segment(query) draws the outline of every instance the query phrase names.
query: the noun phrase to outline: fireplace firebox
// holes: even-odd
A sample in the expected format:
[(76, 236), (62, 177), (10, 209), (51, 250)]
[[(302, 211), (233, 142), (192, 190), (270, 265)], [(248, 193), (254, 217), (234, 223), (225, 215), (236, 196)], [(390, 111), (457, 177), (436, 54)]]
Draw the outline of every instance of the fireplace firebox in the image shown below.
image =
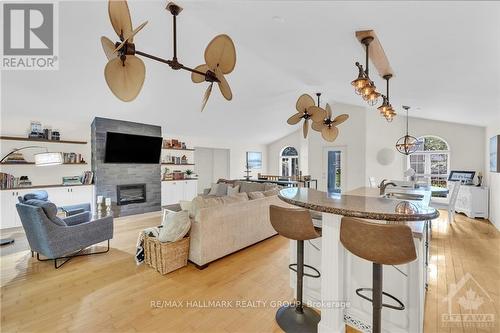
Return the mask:
[(117, 205), (121, 206), (122, 205), (126, 205), (134, 203), (139, 203), (146, 202), (146, 184), (129, 184), (125, 185), (117, 185)]

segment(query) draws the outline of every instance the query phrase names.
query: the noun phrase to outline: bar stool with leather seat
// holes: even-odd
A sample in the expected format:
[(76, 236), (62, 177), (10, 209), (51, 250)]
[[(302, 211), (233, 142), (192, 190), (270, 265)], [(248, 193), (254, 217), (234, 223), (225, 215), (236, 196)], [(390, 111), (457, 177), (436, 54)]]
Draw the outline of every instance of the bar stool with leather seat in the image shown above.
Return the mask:
[[(408, 263), (416, 259), (416, 254), (412, 232), (409, 226), (401, 224), (389, 224), (373, 223), (360, 219), (348, 217), (343, 217), (341, 221), (340, 236), (341, 242), (345, 248), (355, 255), (359, 257), (372, 262), (372, 288), (358, 288), (355, 293), (362, 298), (372, 302), (372, 333), (381, 333), (381, 313), (382, 307), (385, 307), (397, 310), (404, 310), (404, 306), (402, 302), (395, 297), (382, 291), (383, 279), (383, 265), (399, 265)], [(382, 300), (383, 296), (386, 296), (394, 301), (398, 305), (385, 304)], [(362, 293), (362, 292), (372, 291), (372, 299)]]
[[(304, 209), (288, 208), (272, 205), (270, 207), (270, 218), (273, 228), (281, 235), (287, 238), (297, 241), (297, 264), (289, 264), (289, 268), (297, 273), (297, 283), (296, 287), (297, 295), (297, 303), (295, 305), (286, 305), (279, 308), (276, 314), (276, 320), (281, 329), (288, 333), (295, 332), (317, 332), (317, 326), (320, 320), (320, 315), (312, 309), (303, 305), (303, 276), (318, 278), (322, 275), (317, 269), (309, 265), (304, 265), (304, 240), (309, 240), (321, 237), (321, 230), (314, 227), (310, 212)], [(304, 273), (304, 267), (314, 271), (315, 274)]]

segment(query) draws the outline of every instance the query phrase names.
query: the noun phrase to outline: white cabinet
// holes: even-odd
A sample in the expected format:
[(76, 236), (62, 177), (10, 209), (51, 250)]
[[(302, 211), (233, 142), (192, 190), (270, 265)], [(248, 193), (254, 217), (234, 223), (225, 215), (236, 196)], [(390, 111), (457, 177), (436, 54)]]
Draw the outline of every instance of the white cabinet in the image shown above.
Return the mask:
[[(479, 217), (482, 218), (488, 218), (488, 187), (483, 187), (461, 185), (456, 203), (455, 210), (457, 212), (465, 213), (468, 217), (473, 218)], [(450, 184), (450, 187), (454, 186)], [(450, 192), (453, 190), (450, 188)]]
[(18, 196), (23, 196), (28, 193), (38, 190), (44, 190), (48, 192), (49, 200), (58, 206), (72, 205), (74, 204), (91, 203), (92, 210), (94, 209), (93, 205), (94, 201), (94, 186), (90, 185), (85, 185), (83, 186), (66, 186), (30, 189), (2, 190), (0, 192), (0, 228), (4, 229), (5, 228), (20, 227), (22, 225), (15, 206), (18, 201)]
[(185, 200), (189, 201), (196, 197), (197, 193), (197, 180), (179, 180), (177, 181), (163, 181), (161, 189), (161, 202), (162, 206), (167, 205), (179, 203), (180, 200)]
[(22, 196), (30, 191), (27, 190), (4, 190), (0, 191), (0, 228), (9, 228), (21, 226), (21, 222), (15, 206), (18, 202), (18, 196)]

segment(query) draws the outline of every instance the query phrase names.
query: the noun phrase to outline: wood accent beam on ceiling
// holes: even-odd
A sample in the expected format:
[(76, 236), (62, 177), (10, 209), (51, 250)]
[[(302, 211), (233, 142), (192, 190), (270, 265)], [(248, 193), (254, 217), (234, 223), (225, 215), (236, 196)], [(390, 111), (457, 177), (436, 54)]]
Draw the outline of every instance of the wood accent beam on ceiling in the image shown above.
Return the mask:
[[(362, 40), (367, 37), (374, 37), (373, 41), (369, 45), (369, 58), (377, 70), (381, 77), (390, 74), (394, 76), (394, 73), (391, 67), (386, 55), (380, 42), (374, 30), (365, 30), (361, 31), (356, 31), (355, 35), (359, 42), (361, 43)], [(364, 51), (365, 46), (361, 44)]]

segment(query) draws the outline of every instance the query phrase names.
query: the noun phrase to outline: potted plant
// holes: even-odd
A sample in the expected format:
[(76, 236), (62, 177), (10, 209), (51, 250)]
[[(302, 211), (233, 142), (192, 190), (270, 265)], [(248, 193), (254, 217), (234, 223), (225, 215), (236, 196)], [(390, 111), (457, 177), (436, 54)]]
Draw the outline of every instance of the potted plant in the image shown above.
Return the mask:
[(194, 172), (191, 170), (189, 169), (185, 171), (185, 172), (187, 176), (187, 178), (192, 178), (192, 176)]

